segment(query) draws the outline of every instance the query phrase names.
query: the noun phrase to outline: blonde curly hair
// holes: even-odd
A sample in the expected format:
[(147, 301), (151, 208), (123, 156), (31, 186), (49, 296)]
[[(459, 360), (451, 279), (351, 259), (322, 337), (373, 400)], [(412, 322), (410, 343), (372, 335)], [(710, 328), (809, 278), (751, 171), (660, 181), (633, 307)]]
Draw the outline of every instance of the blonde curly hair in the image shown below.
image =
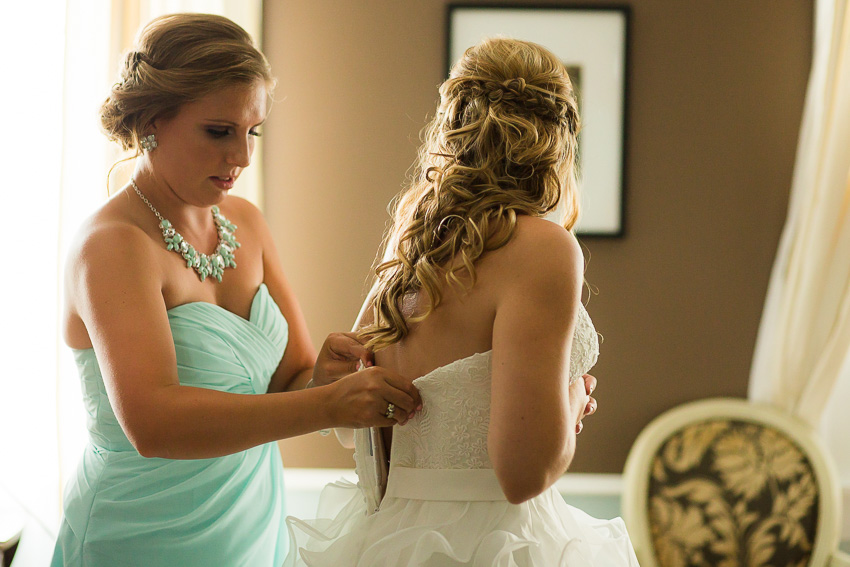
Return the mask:
[[(392, 224), (385, 238), (383, 260), (375, 269), (376, 289), (371, 303), (372, 323), (359, 332), (373, 350), (379, 350), (403, 339), (410, 331), (409, 324), (424, 320), (440, 303), (442, 283), (468, 290), (476, 283), (475, 263), (484, 253), (504, 246), (514, 234), (518, 215), (544, 216), (565, 201), (564, 228), (572, 230), (578, 218), (579, 206), (575, 172), (579, 120), (576, 98), (564, 65), (554, 54), (537, 44), (513, 39), (489, 38), (468, 49), (452, 69), (449, 77), (440, 87), (441, 100), (436, 115), (426, 127), (413, 181), (395, 200)], [(402, 298), (424, 289), (430, 301), (424, 313), (405, 320), (401, 310)]]

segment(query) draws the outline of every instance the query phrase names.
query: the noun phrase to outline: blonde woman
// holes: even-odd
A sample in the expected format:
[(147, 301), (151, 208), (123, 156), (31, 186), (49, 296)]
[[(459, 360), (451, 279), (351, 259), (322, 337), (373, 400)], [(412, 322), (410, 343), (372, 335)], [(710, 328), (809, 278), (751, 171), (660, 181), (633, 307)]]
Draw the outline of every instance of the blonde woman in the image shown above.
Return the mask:
[[(254, 144), (266, 117), (273, 81), (267, 61), (244, 30), (226, 18), (200, 14), (176, 14), (155, 19), (142, 30), (100, 114), (106, 136), (138, 155), (131, 181), (90, 217), (80, 230), (68, 260), (63, 320), (65, 340), (77, 361), (88, 418), (89, 444), (65, 492), (64, 514), (52, 562), (53, 566), (278, 566), (285, 556), (283, 470), (276, 440), (334, 426), (378, 426), (404, 422), (420, 402), (416, 389), (394, 372), (377, 367), (352, 375), (357, 360), (369, 358), (359, 341), (342, 334), (331, 335), (317, 358), (298, 303), (286, 279), (265, 220), (253, 205), (228, 193), (251, 160)], [(398, 409), (391, 418), (384, 416), (389, 403)], [(311, 378), (316, 385), (332, 384), (300, 391)]]
[[(441, 102), (427, 130), (415, 180), (399, 197), (372, 293), (363, 309), (360, 324), (377, 363), (412, 378), (422, 397), (423, 409), (403, 428), (385, 428), (380, 438), (357, 430), (355, 451), (361, 491), (343, 483), (330, 484), (323, 493), (319, 521), (288, 520), (293, 547), (285, 565), (382, 566), (516, 565), (521, 566), (634, 566), (638, 565), (622, 520), (599, 521), (566, 504), (552, 485), (570, 466), (583, 418), (595, 410), (597, 402), (589, 396), (596, 379), (585, 375), (598, 357), (597, 334), (580, 300), (583, 277), (583, 255), (572, 231), (579, 212), (574, 174), (579, 121), (575, 97), (564, 66), (553, 54), (536, 44), (508, 39), (488, 39), (466, 51), (440, 89)], [(371, 460), (383, 440), (390, 454), (387, 486), (376, 486), (370, 474), (385, 464)], [(560, 209), (562, 226), (541, 218)]]

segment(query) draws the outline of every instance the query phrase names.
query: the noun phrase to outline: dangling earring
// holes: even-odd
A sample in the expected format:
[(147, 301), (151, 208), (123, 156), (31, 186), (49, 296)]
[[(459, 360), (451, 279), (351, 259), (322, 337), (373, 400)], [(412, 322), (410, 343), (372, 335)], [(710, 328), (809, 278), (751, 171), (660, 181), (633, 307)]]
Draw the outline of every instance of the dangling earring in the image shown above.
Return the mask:
[(158, 146), (155, 134), (151, 134), (140, 138), (140, 144), (143, 150), (150, 152)]

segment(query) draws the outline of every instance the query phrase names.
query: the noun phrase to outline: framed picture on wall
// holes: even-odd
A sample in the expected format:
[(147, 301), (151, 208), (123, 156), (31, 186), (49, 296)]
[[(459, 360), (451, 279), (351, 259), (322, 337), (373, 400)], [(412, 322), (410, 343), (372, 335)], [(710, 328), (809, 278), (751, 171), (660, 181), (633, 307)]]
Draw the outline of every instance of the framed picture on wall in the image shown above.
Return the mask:
[(458, 60), (466, 49), (486, 37), (499, 36), (527, 40), (543, 45), (562, 60), (567, 69), (577, 94), (582, 125), (579, 137), (578, 166), (582, 206), (582, 213), (577, 232), (585, 236), (622, 236), (624, 232), (624, 204), (627, 54), (629, 7), (522, 6), (469, 4), (449, 4), (448, 9), (448, 68)]

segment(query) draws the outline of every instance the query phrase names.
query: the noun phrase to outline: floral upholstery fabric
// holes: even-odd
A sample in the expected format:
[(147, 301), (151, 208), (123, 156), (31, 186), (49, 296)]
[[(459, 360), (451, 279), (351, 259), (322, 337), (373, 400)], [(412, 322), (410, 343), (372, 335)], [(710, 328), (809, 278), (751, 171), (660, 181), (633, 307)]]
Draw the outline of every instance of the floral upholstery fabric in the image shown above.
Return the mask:
[(709, 566), (714, 567), (763, 566), (802, 567), (808, 564), (817, 523), (818, 507), (817, 487), (811, 465), (801, 450), (782, 433), (763, 425), (740, 421), (717, 420), (689, 426), (678, 431), (664, 443), (653, 460), (648, 502), (652, 541), (660, 567)]

